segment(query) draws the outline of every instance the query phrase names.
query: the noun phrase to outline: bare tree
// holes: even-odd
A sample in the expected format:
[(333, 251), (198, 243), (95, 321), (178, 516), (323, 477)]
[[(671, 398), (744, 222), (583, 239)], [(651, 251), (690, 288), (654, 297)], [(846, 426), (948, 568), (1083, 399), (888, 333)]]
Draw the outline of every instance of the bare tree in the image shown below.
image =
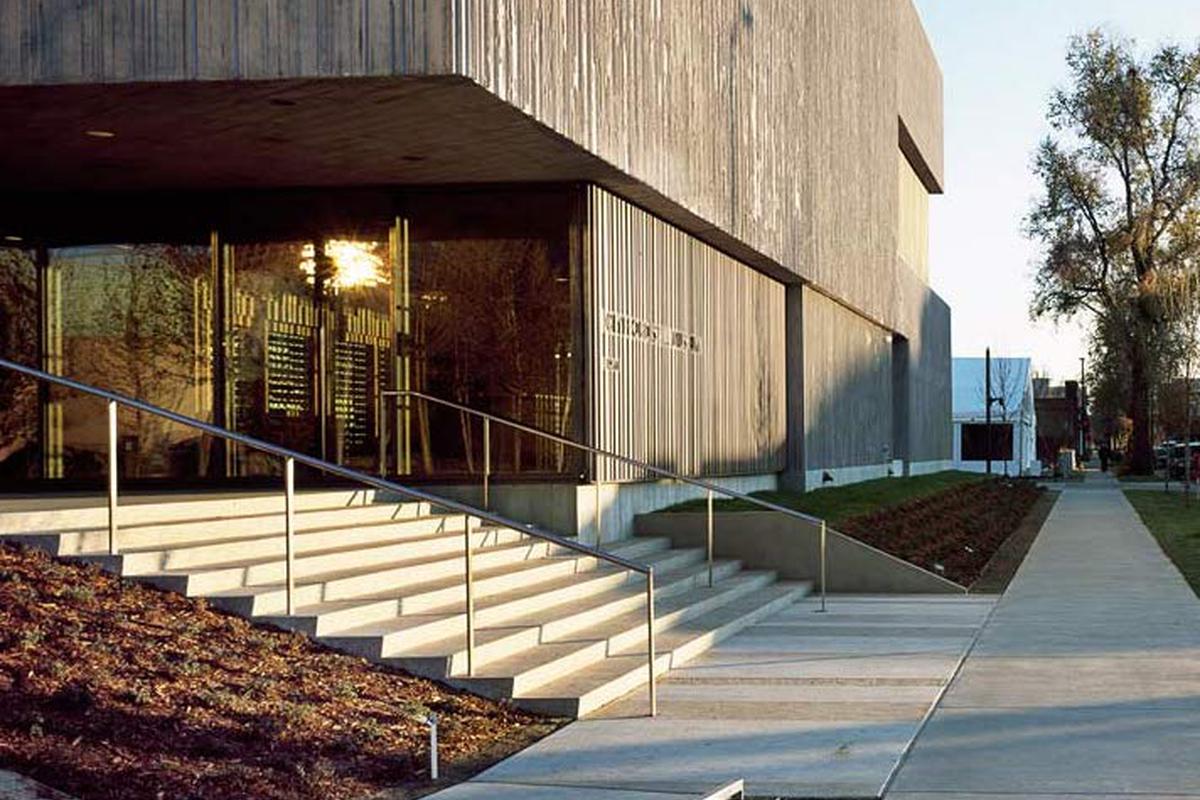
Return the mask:
[(1195, 111), (1200, 89), (1200, 52), (1164, 45), (1145, 60), (1135, 57), (1132, 43), (1095, 31), (1071, 39), (1066, 58), (1073, 83), (1053, 94), (1047, 118), (1056, 134), (1043, 140), (1036, 153), (1034, 171), (1043, 183), (1043, 193), (1028, 217), (1028, 234), (1044, 243), (1044, 257), (1038, 270), (1032, 310), (1033, 315), (1069, 318), (1081, 315), (1095, 323), (1094, 347), (1115, 353), (1117, 362), (1128, 372), (1126, 410), (1133, 424), (1130, 465), (1133, 472), (1148, 473), (1153, 469), (1150, 394), (1156, 375), (1162, 373), (1161, 342), (1168, 326), (1163, 311), (1159, 275), (1193, 259), (1200, 250), (1195, 230), (1200, 213), (1200, 149), (1197, 145)]

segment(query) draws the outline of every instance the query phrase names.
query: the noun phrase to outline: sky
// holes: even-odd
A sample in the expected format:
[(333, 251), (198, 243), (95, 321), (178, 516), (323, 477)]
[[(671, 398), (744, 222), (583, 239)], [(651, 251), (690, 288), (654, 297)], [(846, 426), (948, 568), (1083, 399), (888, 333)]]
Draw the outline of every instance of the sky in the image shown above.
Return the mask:
[(988, 345), (995, 355), (1032, 357), (1035, 371), (1058, 380), (1075, 377), (1086, 348), (1082, 327), (1079, 323), (1031, 322), (1028, 310), (1039, 247), (1022, 234), (1023, 220), (1040, 189), (1030, 169), (1034, 147), (1050, 130), (1044, 118), (1050, 93), (1067, 80), (1064, 56), (1069, 36), (1097, 27), (1135, 39), (1139, 49), (1146, 50), (1165, 40), (1193, 47), (1200, 38), (1200, 0), (915, 0), (943, 73), (945, 126), (945, 194), (931, 199), (930, 261), (932, 286), (952, 307), (954, 356), (981, 356)]

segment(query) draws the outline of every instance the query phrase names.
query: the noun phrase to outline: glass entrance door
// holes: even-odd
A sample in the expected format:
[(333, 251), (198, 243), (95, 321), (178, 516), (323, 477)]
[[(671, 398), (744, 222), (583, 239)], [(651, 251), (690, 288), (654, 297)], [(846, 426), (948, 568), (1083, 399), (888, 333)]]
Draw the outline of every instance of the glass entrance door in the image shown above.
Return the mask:
[[(381, 392), (392, 385), (394, 334), (392, 286), (396, 247), (394, 230), (382, 228), (366, 235), (335, 232), (279, 242), (234, 243), (225, 247), (226, 276), (230, 288), (227, 351), (226, 414), (233, 429), (357, 469), (379, 473), (384, 450), (380, 422)], [(280, 472), (279, 460), (238, 446), (229, 452), (231, 476), (271, 475)]]

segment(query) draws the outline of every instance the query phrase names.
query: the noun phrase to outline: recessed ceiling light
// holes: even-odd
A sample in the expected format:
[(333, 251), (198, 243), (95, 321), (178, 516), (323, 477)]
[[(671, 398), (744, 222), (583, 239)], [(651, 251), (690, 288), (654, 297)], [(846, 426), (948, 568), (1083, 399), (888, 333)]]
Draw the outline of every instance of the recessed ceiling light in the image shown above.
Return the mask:
[(98, 129), (86, 130), (85, 135), (90, 137), (106, 139), (113, 138), (116, 136), (115, 132), (107, 130)]
[(14, 242), (19, 242), (23, 241), (23, 237), (16, 235), (5, 235), (4, 238), (5, 241)]

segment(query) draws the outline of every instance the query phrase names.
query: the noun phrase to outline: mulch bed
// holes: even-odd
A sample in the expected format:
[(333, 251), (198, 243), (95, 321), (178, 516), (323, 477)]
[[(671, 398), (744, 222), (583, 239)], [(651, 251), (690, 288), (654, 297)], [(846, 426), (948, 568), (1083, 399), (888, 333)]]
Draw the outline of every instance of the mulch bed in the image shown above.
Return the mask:
[(970, 586), (981, 574), (991, 558), (1020, 525), (1043, 491), (1029, 482), (995, 479), (964, 484), (870, 514), (854, 517), (841, 524), (839, 530), (884, 551), (936, 573), (964, 586)]
[(262, 627), (208, 608), (205, 603), (122, 581), (90, 567), (58, 561), (40, 552), (0, 543), (0, 768), (12, 769), (81, 798), (198, 798), (360, 798), (383, 792), (396, 799), (430, 792), (427, 727), (413, 717), (431, 711), (438, 714), (443, 785), (462, 779), (535, 741), (562, 724), (320, 647), (303, 636)]
[(1059, 491), (1043, 491), (1030, 508), (1017, 528), (1004, 542), (985, 566), (980, 575), (969, 588), (972, 593), (990, 593), (999, 594), (1004, 592), (1024, 559), (1059, 497)]

